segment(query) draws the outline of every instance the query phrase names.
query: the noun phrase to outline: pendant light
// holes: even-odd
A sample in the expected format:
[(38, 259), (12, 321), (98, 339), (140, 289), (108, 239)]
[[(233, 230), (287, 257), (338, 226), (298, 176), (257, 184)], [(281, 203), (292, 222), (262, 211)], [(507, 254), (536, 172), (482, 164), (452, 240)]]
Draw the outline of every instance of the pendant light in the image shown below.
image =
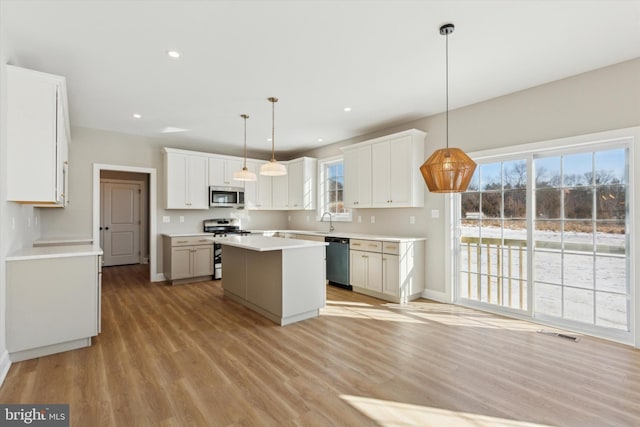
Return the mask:
[(234, 172), (233, 176), (233, 180), (240, 181), (256, 181), (257, 178), (255, 173), (252, 172), (247, 169), (247, 163), (246, 165), (247, 156), (246, 127), (246, 123), (249, 116), (246, 114), (242, 114), (241, 116), (244, 120), (244, 160), (243, 167), (241, 170)]
[(466, 191), (476, 167), (476, 163), (459, 148), (449, 148), (448, 139), (448, 115), (449, 111), (448, 88), (448, 35), (454, 31), (454, 25), (449, 23), (440, 27), (440, 34), (446, 36), (446, 148), (436, 150), (423, 164), (420, 168), (420, 171), (430, 192), (441, 193), (454, 193)]
[(272, 156), (270, 162), (262, 165), (260, 169), (260, 174), (268, 176), (282, 176), (287, 174), (286, 167), (276, 161), (274, 152), (275, 142), (275, 103), (278, 102), (278, 98), (271, 97), (267, 100), (272, 103)]

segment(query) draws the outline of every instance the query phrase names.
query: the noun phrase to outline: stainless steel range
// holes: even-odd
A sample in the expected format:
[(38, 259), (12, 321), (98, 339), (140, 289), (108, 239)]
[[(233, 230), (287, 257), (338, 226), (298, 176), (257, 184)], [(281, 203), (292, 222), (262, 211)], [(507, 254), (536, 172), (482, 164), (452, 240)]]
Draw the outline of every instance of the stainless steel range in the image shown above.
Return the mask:
[[(241, 235), (250, 234), (250, 232), (245, 230), (241, 230), (235, 219), (220, 218), (218, 219), (212, 219), (203, 221), (203, 228), (204, 232), (214, 234), (214, 236)], [(222, 245), (214, 242), (214, 279), (222, 279)]]

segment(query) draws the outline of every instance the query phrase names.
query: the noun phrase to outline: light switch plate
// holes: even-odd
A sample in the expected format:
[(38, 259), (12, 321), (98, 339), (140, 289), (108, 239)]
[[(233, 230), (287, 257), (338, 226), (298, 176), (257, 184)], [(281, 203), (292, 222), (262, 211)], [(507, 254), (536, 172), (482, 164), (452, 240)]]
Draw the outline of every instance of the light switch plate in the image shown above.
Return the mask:
[(180, 216), (179, 218), (179, 222), (182, 223), (184, 223), (185, 219), (184, 216)]
[(415, 225), (415, 216), (410, 216), (409, 219), (409, 223), (413, 225), (414, 223)]
[(362, 222), (362, 217), (360, 214), (357, 219), (357, 222), (360, 223)]
[(375, 216), (372, 215), (371, 218), (371, 223), (374, 224), (375, 222)]
[(170, 223), (170, 216), (163, 216), (162, 218), (162, 222), (165, 223)]
[(432, 209), (431, 212), (431, 217), (434, 218), (438, 218), (440, 217), (440, 213), (438, 209)]

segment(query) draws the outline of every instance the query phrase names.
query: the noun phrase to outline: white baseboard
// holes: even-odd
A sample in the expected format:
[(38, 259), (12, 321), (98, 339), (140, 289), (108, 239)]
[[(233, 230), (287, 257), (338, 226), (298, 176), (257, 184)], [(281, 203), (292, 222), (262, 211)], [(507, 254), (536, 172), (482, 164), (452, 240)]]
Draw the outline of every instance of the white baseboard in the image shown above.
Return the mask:
[(151, 282), (156, 282), (165, 281), (166, 279), (165, 275), (162, 273), (156, 273), (151, 276)]
[(0, 358), (0, 386), (2, 385), (5, 379), (11, 365), (11, 362), (9, 358), (9, 354), (7, 350), (5, 350)]
[(435, 301), (445, 303), (451, 303), (451, 302), (446, 292), (437, 291), (426, 289), (422, 292), (422, 297), (426, 299), (434, 300)]

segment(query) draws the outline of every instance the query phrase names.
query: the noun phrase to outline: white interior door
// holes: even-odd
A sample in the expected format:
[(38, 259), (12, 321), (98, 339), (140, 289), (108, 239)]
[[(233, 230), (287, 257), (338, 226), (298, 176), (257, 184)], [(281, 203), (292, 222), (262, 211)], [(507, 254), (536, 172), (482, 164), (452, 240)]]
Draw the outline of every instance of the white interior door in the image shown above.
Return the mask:
[(141, 225), (140, 208), (141, 185), (134, 183), (125, 183), (103, 182), (102, 231), (102, 248), (104, 252), (104, 266), (131, 264), (136, 264), (140, 262), (140, 229)]

